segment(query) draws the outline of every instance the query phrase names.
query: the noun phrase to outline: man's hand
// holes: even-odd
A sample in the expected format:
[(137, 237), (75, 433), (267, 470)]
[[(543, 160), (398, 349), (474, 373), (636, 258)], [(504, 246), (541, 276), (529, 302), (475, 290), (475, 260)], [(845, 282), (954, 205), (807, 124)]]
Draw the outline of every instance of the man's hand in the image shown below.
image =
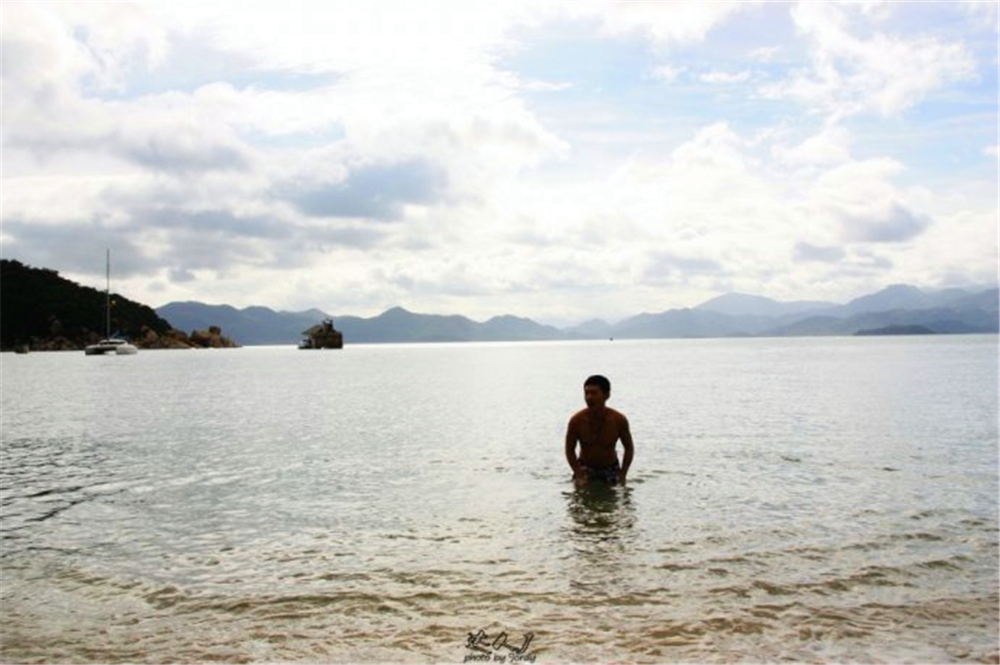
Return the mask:
[(618, 472), (618, 482), (621, 486), (626, 484), (626, 471), (622, 470)]
[(590, 479), (588, 472), (584, 469), (578, 469), (574, 474), (574, 481), (578, 487), (582, 487), (588, 484)]

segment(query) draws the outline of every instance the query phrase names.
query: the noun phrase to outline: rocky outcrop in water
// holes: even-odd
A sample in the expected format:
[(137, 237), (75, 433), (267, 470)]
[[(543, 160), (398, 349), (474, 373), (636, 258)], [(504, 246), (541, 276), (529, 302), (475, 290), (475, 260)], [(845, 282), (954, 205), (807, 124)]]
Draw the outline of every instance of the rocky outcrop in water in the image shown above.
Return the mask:
[(189, 339), (192, 346), (204, 348), (234, 348), (238, 346), (230, 339), (222, 335), (221, 329), (217, 326), (210, 326), (208, 330), (197, 330), (192, 332)]
[(154, 349), (216, 348), (239, 348), (238, 344), (228, 337), (224, 336), (219, 326), (210, 326), (208, 330), (195, 330), (189, 335), (176, 329), (172, 329), (163, 334), (159, 334), (148, 328), (143, 331), (142, 337), (134, 342), (139, 348)]
[(332, 319), (326, 319), (320, 324), (315, 325), (303, 332), (303, 339), (299, 346), (300, 349), (339, 349), (343, 348), (343, 334), (334, 328)]

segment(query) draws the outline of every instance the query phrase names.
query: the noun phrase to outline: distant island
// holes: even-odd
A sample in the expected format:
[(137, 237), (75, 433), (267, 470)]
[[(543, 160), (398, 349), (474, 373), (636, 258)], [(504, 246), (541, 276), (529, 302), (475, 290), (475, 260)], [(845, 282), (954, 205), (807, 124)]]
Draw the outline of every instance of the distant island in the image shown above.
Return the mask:
[[(289, 313), (258, 306), (238, 309), (228, 305), (212, 305), (196, 302), (172, 302), (155, 310), (114, 293), (113, 327), (141, 348), (226, 347), (240, 345), (296, 345), (318, 321), (335, 319), (344, 343), (400, 343), (695, 338), (949, 334), (999, 333), (1000, 329), (1000, 291), (995, 287), (973, 287), (926, 291), (910, 285), (894, 285), (843, 304), (819, 301), (782, 302), (750, 294), (726, 293), (694, 307), (640, 314), (612, 324), (596, 319), (563, 329), (524, 318), (505, 314), (480, 323), (460, 315), (420, 314), (396, 306), (373, 318), (330, 314), (317, 309)], [(4, 259), (0, 276), (0, 350), (10, 350), (26, 345), (33, 350), (81, 349), (102, 335), (104, 293), (66, 280), (50, 269), (28, 267), (17, 261)]]
[(897, 335), (932, 335), (937, 333), (923, 325), (890, 325), (879, 328), (861, 330), (855, 333), (856, 336), (878, 336), (885, 335), (890, 336)]
[[(57, 271), (27, 266), (18, 261), (2, 259), (0, 263), (0, 350), (80, 350), (104, 337), (105, 293), (96, 289), (79, 285), (58, 275)], [(228, 348), (238, 346), (232, 339), (223, 335), (220, 327), (215, 325), (200, 326), (189, 334), (175, 328), (148, 306), (134, 302), (118, 294), (112, 294), (112, 328), (139, 348)]]

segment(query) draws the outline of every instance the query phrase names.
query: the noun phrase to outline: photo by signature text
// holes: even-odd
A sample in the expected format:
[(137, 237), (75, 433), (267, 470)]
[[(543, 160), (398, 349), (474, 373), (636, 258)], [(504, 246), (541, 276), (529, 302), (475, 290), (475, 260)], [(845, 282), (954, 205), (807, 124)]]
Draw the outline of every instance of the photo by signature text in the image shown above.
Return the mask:
[(481, 628), (476, 634), (469, 632), (465, 646), (473, 652), (466, 655), (463, 662), (534, 663), (536, 659), (536, 653), (527, 653), (528, 648), (534, 638), (534, 634), (530, 632), (526, 633), (519, 645), (510, 644), (508, 634), (504, 631), (492, 638)]

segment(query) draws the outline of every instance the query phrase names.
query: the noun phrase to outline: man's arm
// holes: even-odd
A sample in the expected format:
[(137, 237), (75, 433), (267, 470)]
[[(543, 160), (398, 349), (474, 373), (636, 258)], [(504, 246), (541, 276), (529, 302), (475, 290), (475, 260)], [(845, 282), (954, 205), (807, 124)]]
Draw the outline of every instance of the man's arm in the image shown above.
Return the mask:
[(571, 419), (568, 425), (565, 440), (565, 453), (567, 461), (572, 469), (575, 481), (580, 484), (586, 483), (587, 475), (580, 464), (576, 454), (576, 446), (578, 439), (575, 429), (573, 420)]
[(628, 471), (633, 459), (634, 453), (634, 448), (633, 441), (630, 430), (628, 420), (623, 415), (622, 420), (622, 429), (620, 433), (620, 438), (623, 444), (624, 452), (619, 481), (624, 483)]
[(572, 420), (568, 423), (565, 439), (565, 456), (574, 474), (578, 473), (580, 469), (576, 451), (577, 438), (574, 429)]

